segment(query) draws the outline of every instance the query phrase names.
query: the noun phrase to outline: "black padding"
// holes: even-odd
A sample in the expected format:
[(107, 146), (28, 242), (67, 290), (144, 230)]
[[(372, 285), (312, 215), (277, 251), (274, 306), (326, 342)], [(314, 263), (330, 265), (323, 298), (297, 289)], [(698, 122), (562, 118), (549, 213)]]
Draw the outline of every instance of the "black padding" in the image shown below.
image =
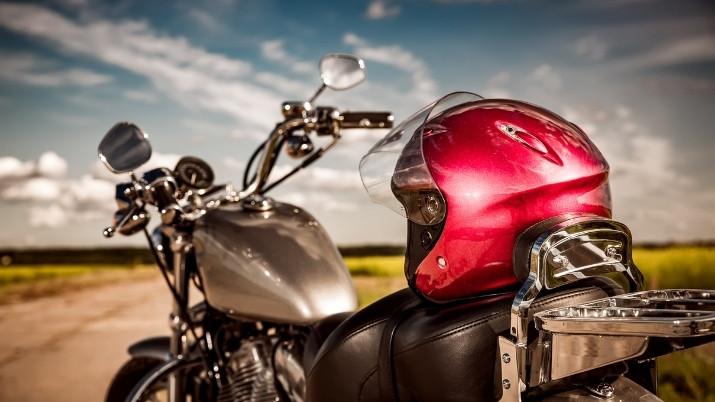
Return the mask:
[(353, 313), (343, 312), (329, 316), (317, 323), (311, 330), (311, 332), (304, 346), (303, 359), (303, 366), (307, 371), (312, 367), (315, 358), (320, 348), (328, 337), (335, 329), (339, 325), (346, 320)]
[[(515, 294), (502, 295), (451, 305), (435, 305), (418, 299), (410, 289), (404, 289), (388, 296), (356, 313), (335, 329), (322, 346), (309, 369), (306, 400), (311, 402), (330, 401), (379, 401), (378, 356), (384, 327), (395, 309), (411, 300), (416, 300), (416, 307), (400, 322), (393, 339), (393, 363), (394, 379), (400, 401), (477, 401), (494, 399), (495, 357), (498, 335), (507, 336), (510, 324), (509, 310)], [(606, 289), (591, 286), (557, 292), (539, 298), (532, 305), (531, 312), (581, 303), (619, 293), (618, 289)]]

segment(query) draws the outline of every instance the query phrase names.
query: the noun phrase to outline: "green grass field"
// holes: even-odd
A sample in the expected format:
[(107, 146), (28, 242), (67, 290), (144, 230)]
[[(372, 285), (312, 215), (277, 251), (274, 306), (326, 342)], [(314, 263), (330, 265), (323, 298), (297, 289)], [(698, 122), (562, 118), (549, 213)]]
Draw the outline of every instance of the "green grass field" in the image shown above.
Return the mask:
[(18, 302), (45, 296), (59, 294), (84, 288), (128, 280), (135, 280), (158, 275), (158, 270), (154, 267), (146, 266), (108, 265), (48, 265), (16, 266), (0, 266), (0, 304)]
[(715, 289), (715, 247), (678, 246), (674, 247), (650, 249), (640, 248), (633, 249), (633, 260), (645, 276), (647, 287), (651, 289), (686, 288), (709, 289)]

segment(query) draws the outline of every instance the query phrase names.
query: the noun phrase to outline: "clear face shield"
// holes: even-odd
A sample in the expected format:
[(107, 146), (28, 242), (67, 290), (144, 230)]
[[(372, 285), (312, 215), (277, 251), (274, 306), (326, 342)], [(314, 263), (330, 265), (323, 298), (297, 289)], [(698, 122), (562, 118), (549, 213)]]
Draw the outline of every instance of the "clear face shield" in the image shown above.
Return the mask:
[(394, 128), (361, 159), (360, 172), (363, 183), (373, 202), (387, 206), (413, 222), (422, 225), (433, 225), (443, 221), (446, 215), (446, 202), (431, 174), (423, 153), (422, 140), (427, 137), (444, 133), (445, 129), (434, 122), (438, 116), (459, 105), (483, 99), (481, 96), (466, 92), (457, 92), (445, 96), (422, 109)]

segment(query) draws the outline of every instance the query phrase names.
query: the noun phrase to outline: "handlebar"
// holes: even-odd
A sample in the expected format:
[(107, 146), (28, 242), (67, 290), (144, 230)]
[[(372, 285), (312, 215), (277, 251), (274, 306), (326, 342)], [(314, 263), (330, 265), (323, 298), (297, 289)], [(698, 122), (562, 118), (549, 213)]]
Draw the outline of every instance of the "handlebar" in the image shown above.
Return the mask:
[[(143, 206), (147, 204), (154, 205), (159, 211), (162, 223), (173, 226), (193, 221), (198, 218), (208, 209), (212, 209), (224, 202), (238, 202), (251, 195), (259, 195), (269, 190), (295, 173), (311, 164), (335, 144), (340, 137), (340, 129), (380, 129), (393, 127), (394, 116), (389, 112), (375, 112), (365, 111), (340, 113), (337, 109), (330, 107), (313, 108), (311, 104), (286, 103), (283, 108), (285, 120), (277, 125), (263, 145), (263, 153), (259, 160), (254, 178), (242, 191), (236, 192), (231, 185), (219, 186), (204, 194), (196, 194), (192, 197), (193, 203), (181, 204), (182, 199), (186, 194), (182, 193), (174, 177), (175, 172), (165, 168), (157, 168), (145, 173), (140, 181), (134, 178), (131, 185), (122, 185), (117, 194), (126, 206), (120, 206), (118, 213), (118, 222), (104, 231), (104, 237), (111, 237), (117, 232), (127, 235), (135, 232), (145, 226), (149, 218)], [(329, 135), (334, 137), (317, 150), (299, 156), (305, 159), (290, 172), (269, 184), (267, 181), (279, 154), (278, 150), (295, 131), (306, 133), (313, 132), (320, 136)]]
[(389, 112), (345, 112), (341, 114), (340, 121), (340, 127), (346, 129), (363, 128), (368, 129), (391, 128), (395, 117)]

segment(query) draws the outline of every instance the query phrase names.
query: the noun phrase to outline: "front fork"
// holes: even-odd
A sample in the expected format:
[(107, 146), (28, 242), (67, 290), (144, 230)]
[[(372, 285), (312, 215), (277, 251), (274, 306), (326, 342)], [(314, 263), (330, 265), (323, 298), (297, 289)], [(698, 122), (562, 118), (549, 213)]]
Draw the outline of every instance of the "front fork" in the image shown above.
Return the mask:
[[(175, 296), (170, 321), (171, 334), (169, 351), (172, 358), (179, 360), (185, 358), (188, 351), (187, 331), (189, 324), (184, 320), (182, 312), (186, 312), (189, 304), (189, 274), (186, 268), (186, 257), (192, 249), (192, 244), (190, 236), (184, 233), (175, 233), (171, 238), (170, 246), (173, 256), (173, 267)], [(183, 402), (186, 398), (186, 390), (185, 375), (180, 369), (170, 374), (168, 380), (168, 402)]]

